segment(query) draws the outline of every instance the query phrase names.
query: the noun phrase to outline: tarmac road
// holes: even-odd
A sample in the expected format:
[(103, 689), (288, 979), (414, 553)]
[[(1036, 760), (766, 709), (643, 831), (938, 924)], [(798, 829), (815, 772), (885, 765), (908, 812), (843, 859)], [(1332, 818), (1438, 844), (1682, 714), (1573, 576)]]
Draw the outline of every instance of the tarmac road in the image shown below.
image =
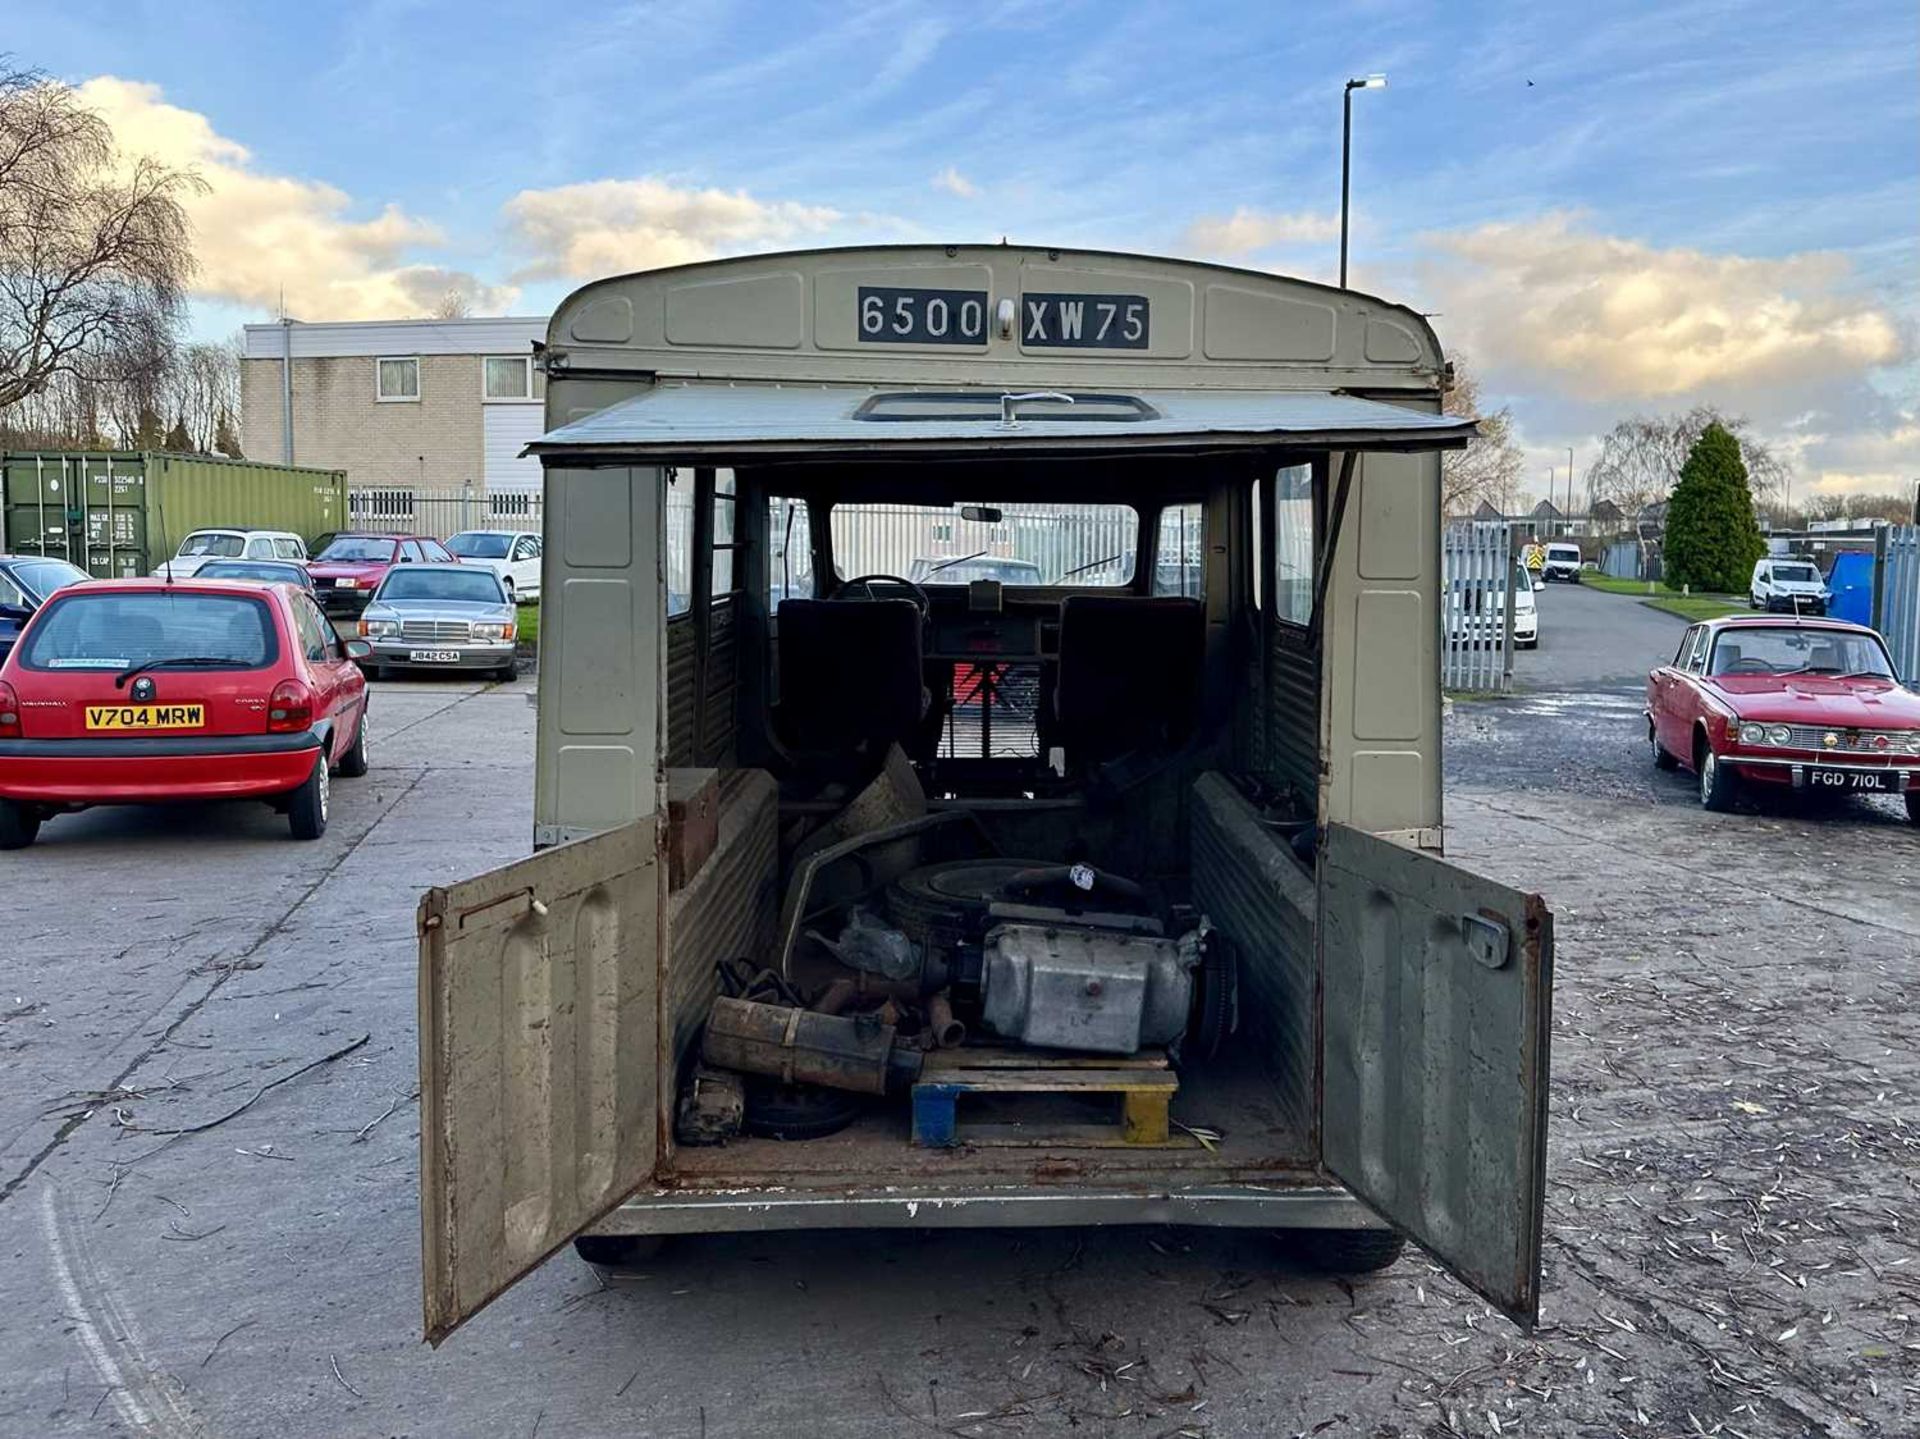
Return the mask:
[(1608, 594), (1588, 586), (1556, 583), (1536, 592), (1541, 638), (1537, 649), (1515, 651), (1515, 688), (1561, 691), (1643, 686), (1648, 670), (1671, 657), (1688, 622), (1650, 608), (1631, 597)]
[[(527, 852), (532, 719), (524, 682), (510, 687), (415, 683), (377, 687), (374, 774), (336, 785), (334, 826), (318, 844), (293, 844), (264, 809), (193, 812), (182, 828), (132, 812), (54, 820), (34, 850), (0, 858), (12, 909), (0, 1049), (0, 1435), (257, 1436), (1000, 1436), (1682, 1434), (1896, 1436), (1920, 1431), (1913, 1346), (1920, 1341), (1920, 1074), (1912, 1040), (1920, 923), (1920, 832), (1864, 814), (1707, 815), (1633, 743), (1632, 689), (1586, 688), (1455, 707), (1449, 723), (1449, 851), (1456, 861), (1548, 894), (1558, 942), (1544, 1328), (1525, 1338), (1419, 1255), (1353, 1285), (1291, 1269), (1259, 1234), (1132, 1230), (747, 1236), (686, 1241), (637, 1274), (603, 1278), (563, 1252), (435, 1352), (420, 1344), (412, 910), (419, 890)], [(1644, 670), (1632, 601), (1555, 589), (1548, 614), (1618, 643), (1568, 664), (1602, 678)]]

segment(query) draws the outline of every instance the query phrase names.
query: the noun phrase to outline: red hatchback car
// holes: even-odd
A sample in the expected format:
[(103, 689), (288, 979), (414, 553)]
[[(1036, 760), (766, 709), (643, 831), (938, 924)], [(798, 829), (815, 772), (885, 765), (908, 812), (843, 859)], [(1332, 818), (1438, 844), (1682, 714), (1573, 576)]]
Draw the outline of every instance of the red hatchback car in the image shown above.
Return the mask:
[(356, 663), (368, 648), (360, 641), (341, 642), (309, 594), (293, 586), (224, 581), (139, 579), (85, 582), (62, 590), (37, 612), (0, 670), (0, 848), (24, 848), (49, 816), (96, 805), (241, 798), (263, 799), (287, 814), (294, 838), (317, 839), (327, 826), (331, 770), (353, 778), (367, 771), (366, 683)]
[(1837, 620), (1731, 617), (1689, 627), (1672, 661), (1650, 672), (1647, 691), (1647, 733), (1654, 763), (1665, 770), (1684, 764), (1698, 776), (1700, 803), (1714, 810), (1728, 809), (1740, 787), (1844, 796), (1856, 794), (1903, 795), (1909, 819), (1920, 825), (1920, 695), (1900, 686), (1883, 640), (1871, 629)]
[(454, 563), (457, 559), (438, 540), (428, 537), (400, 536), (389, 534), (342, 532), (331, 537), (322, 551), (307, 564), (317, 598), (328, 615), (358, 615), (393, 565), (413, 563)]

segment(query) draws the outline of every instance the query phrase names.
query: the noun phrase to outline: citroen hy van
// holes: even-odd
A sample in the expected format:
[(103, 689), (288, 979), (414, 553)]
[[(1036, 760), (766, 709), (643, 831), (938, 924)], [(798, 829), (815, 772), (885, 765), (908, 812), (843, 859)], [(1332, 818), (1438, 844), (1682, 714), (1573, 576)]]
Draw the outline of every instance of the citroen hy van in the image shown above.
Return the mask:
[[(543, 616), (531, 857), (426, 895), (419, 906), (425, 1323), (433, 1343), (571, 1241), (592, 1259), (617, 1258), (670, 1235), (895, 1226), (1214, 1225), (1297, 1231), (1335, 1263), (1378, 1268), (1409, 1237), (1522, 1326), (1538, 1316), (1553, 922), (1542, 900), (1451, 865), (1442, 857), (1440, 457), (1475, 431), (1440, 408), (1448, 366), (1425, 319), (1387, 300), (1268, 274), (1158, 258), (1001, 245), (864, 248), (733, 259), (603, 279), (561, 303), (536, 354), (545, 372)], [(790, 977), (828, 864), (924, 863), (960, 832), (983, 852), (1121, 875), (1211, 937), (1197, 1040), (1176, 1048), (1172, 1131), (1152, 1144), (1063, 1129), (1023, 1143), (925, 1143), (898, 1106), (877, 1102), (827, 1137), (685, 1142), (675, 1125), (728, 964)], [(974, 553), (1019, 560), (998, 578), (966, 569)]]

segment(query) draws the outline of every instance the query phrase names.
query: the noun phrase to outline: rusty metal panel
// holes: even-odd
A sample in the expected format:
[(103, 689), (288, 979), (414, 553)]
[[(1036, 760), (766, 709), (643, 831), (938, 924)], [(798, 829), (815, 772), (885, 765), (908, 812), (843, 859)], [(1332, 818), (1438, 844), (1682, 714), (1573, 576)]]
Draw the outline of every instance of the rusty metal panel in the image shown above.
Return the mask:
[(1336, 823), (1329, 825), (1319, 854), (1323, 1041), (1322, 1155), (1325, 1166), (1381, 1215), (1516, 1322), (1530, 1329), (1538, 1317), (1552, 970), (1552, 917), (1541, 898), (1486, 880), (1432, 856)]
[(424, 1308), (426, 1337), (435, 1344), (648, 1178), (657, 1153), (657, 967), (662, 938), (664, 872), (657, 815), (547, 852), (424, 896), (418, 913)]

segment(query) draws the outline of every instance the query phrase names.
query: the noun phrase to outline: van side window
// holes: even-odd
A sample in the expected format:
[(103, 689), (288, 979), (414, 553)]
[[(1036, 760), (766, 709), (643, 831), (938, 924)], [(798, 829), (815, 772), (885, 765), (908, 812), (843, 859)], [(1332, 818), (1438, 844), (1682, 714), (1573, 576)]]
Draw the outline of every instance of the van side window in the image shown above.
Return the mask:
[(665, 529), (667, 612), (669, 618), (687, 613), (691, 609), (694, 475), (692, 469), (681, 468), (667, 470)]
[(814, 596), (809, 509), (804, 500), (768, 496), (768, 542), (770, 602), (775, 607), (786, 598), (809, 598)]
[(1313, 470), (1311, 464), (1287, 467), (1277, 472), (1274, 492), (1272, 593), (1274, 616), (1287, 623), (1303, 626), (1311, 624), (1314, 597), (1316, 548)]
[(1200, 597), (1204, 554), (1202, 508), (1197, 502), (1163, 506), (1158, 519), (1155, 564), (1150, 593), (1156, 596)]
[(735, 476), (729, 468), (715, 471), (713, 502), (712, 596), (715, 604), (729, 598), (735, 586), (736, 569), (735, 560)]

